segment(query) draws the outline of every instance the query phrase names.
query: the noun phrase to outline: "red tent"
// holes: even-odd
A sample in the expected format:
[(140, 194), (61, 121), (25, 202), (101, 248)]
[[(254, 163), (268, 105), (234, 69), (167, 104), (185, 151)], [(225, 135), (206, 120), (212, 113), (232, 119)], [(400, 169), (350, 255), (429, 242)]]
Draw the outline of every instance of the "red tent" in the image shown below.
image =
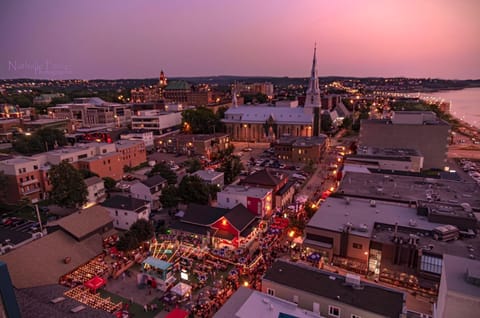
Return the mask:
[(188, 317), (189, 313), (183, 309), (175, 308), (165, 317), (168, 318), (184, 318)]
[(91, 279), (85, 282), (84, 285), (95, 292), (101, 287), (105, 285), (106, 285), (106, 280), (98, 276), (96, 276)]

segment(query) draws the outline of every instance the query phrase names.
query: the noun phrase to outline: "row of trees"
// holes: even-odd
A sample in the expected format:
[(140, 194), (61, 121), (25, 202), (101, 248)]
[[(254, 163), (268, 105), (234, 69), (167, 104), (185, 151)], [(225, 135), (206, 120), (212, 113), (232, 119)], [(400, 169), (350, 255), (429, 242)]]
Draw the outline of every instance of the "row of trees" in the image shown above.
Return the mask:
[(46, 127), (46, 128), (39, 129), (30, 135), (20, 135), (16, 137), (13, 147), (15, 151), (22, 154), (29, 155), (40, 153), (53, 149), (59, 146), (63, 146), (67, 144), (67, 141), (63, 132), (57, 129), (50, 128)]

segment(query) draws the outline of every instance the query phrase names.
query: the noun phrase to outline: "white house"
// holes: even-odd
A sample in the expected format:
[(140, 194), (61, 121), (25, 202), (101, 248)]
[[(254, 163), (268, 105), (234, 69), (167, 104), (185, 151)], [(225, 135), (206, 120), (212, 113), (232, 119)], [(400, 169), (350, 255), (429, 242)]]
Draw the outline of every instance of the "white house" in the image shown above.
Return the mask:
[(167, 180), (159, 175), (155, 175), (145, 180), (137, 182), (131, 185), (129, 189), (131, 197), (139, 199), (148, 201), (150, 204), (152, 209), (158, 209), (160, 206), (159, 198), (161, 194), (162, 189), (167, 185)]
[(84, 181), (87, 186), (88, 195), (87, 196), (87, 201), (84, 207), (88, 207), (97, 203), (104, 201), (106, 197), (106, 194), (104, 185), (104, 181), (100, 178), (96, 176), (94, 176), (84, 180)]
[(150, 204), (148, 201), (130, 197), (122, 196), (114, 196), (104, 201), (101, 205), (108, 210), (110, 215), (113, 219), (114, 227), (119, 229), (126, 230), (130, 228), (132, 224), (141, 219), (148, 220), (150, 215), (151, 209)]

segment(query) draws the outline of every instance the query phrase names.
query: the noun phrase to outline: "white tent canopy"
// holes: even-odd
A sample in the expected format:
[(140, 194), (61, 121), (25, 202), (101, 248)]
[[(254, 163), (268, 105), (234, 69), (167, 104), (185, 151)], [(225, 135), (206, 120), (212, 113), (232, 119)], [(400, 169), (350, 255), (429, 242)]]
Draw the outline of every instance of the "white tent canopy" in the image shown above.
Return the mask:
[(186, 294), (190, 292), (191, 292), (192, 286), (182, 282), (180, 282), (172, 288), (171, 291), (183, 297)]

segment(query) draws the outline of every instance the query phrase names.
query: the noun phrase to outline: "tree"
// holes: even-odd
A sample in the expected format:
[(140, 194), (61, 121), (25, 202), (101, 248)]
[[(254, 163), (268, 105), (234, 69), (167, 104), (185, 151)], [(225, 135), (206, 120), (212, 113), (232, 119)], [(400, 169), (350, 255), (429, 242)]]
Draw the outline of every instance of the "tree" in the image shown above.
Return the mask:
[(233, 182), (241, 172), (244, 168), (244, 167), (239, 158), (240, 157), (234, 156), (228, 156), (230, 157), (224, 159), (218, 171), (224, 172), (224, 178), (225, 184), (229, 184)]
[(83, 179), (82, 174), (66, 161), (62, 161), (59, 165), (53, 165), (49, 171), (50, 176), (49, 178), (52, 185), (51, 198), (57, 205), (64, 207), (77, 207), (86, 203), (88, 194), (87, 187)]
[(120, 236), (120, 237), (116, 245), (117, 249), (121, 251), (129, 251), (134, 249), (138, 247), (139, 246), (139, 242), (135, 235), (129, 231), (126, 231), (124, 235)]
[(348, 116), (344, 118), (342, 123), (342, 127), (346, 129), (350, 129), (352, 125), (353, 121), (351, 116)]
[(321, 117), (321, 131), (324, 132), (328, 132), (332, 129), (332, 125), (333, 123), (330, 114), (322, 114)]
[(63, 146), (67, 144), (67, 141), (63, 132), (57, 129), (47, 127), (37, 130), (34, 134), (39, 137), (44, 145), (48, 146), (48, 149), (44, 149), (47, 150), (52, 150), (58, 146)]
[(167, 208), (169, 208), (176, 207), (180, 201), (179, 193), (177, 187), (173, 185), (169, 185), (163, 189), (159, 199), (161, 204), (162, 204), (162, 207)]
[(148, 175), (150, 176), (157, 175), (157, 174), (161, 176), (165, 179), (166, 179), (168, 184), (176, 184), (177, 182), (177, 177), (176, 173), (169, 168), (167, 164), (162, 162), (155, 165), (152, 169)]
[(36, 131), (30, 135), (26, 135), (18, 136), (13, 144), (14, 150), (20, 153), (25, 154), (34, 154), (43, 152), (54, 149), (58, 146), (63, 146), (67, 144), (67, 142), (63, 132), (57, 129), (50, 128), (46, 127), (48, 128), (43, 128)]
[(201, 169), (202, 169), (202, 165), (199, 159), (197, 158), (193, 158), (187, 161), (187, 167), (186, 171), (189, 173), (193, 173)]
[(105, 188), (108, 192), (109, 191), (113, 190), (116, 186), (116, 182), (113, 178), (109, 177), (104, 177), (103, 179)]
[(194, 134), (207, 134), (212, 133), (214, 129), (219, 124), (220, 120), (213, 112), (212, 110), (205, 107), (199, 107), (195, 109), (189, 109), (182, 112), (182, 126), (186, 132), (190, 132)]
[(206, 205), (209, 202), (210, 194), (208, 186), (197, 176), (185, 176), (182, 180), (179, 185), (179, 191), (181, 200), (185, 203), (194, 203)]
[(148, 220), (140, 219), (133, 223), (129, 231), (137, 238), (138, 242), (141, 242), (146, 241), (152, 238), (154, 234), (154, 227)]

